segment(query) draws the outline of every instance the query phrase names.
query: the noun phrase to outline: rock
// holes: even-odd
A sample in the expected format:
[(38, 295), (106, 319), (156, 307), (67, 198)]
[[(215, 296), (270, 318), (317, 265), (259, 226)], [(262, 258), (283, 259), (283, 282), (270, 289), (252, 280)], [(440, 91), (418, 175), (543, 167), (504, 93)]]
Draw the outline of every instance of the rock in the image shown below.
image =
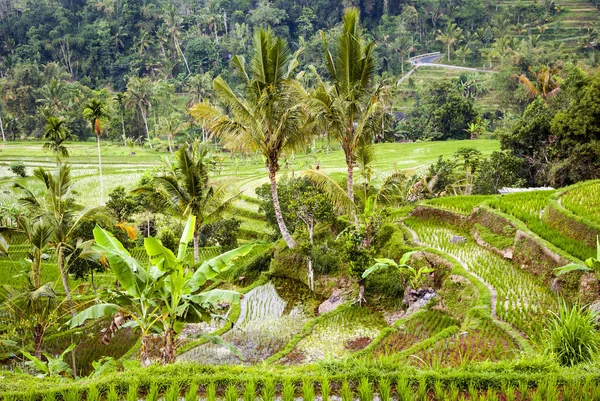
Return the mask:
[(600, 323), (600, 300), (595, 301), (597, 302), (592, 303), (588, 308), (596, 314), (596, 321)]
[(334, 289), (330, 298), (325, 301), (319, 305), (318, 310), (318, 315), (330, 312), (336, 309), (340, 306), (345, 302), (343, 295), (343, 291), (340, 289)]
[(561, 288), (560, 284), (560, 280), (558, 277), (553, 279), (551, 284), (550, 289), (551, 291), (557, 294), (559, 293)]
[(467, 238), (463, 236), (452, 236), (450, 239), (450, 243), (453, 244), (460, 244), (465, 243), (467, 242)]
[(585, 304), (591, 304), (598, 300), (597, 299), (599, 292), (599, 285), (598, 280), (593, 273), (586, 273), (581, 276), (580, 284), (579, 297), (581, 302)]
[(405, 297), (405, 301), (409, 301), (409, 306), (406, 311), (405, 316), (409, 316), (427, 304), (430, 300), (436, 296), (436, 292), (432, 289), (421, 289), (417, 290), (411, 290)]

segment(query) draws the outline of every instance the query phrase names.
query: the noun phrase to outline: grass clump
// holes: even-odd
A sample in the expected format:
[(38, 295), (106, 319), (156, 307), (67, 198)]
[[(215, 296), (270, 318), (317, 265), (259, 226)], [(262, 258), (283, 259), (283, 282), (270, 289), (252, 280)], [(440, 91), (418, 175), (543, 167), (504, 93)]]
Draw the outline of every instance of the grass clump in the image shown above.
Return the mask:
[(600, 349), (600, 337), (596, 329), (596, 314), (592, 311), (579, 305), (574, 305), (569, 307), (564, 303), (562, 303), (558, 313), (553, 313), (547, 324), (545, 342), (547, 345), (547, 351), (552, 354), (560, 365), (565, 366), (573, 366), (585, 362), (590, 362), (596, 358)]

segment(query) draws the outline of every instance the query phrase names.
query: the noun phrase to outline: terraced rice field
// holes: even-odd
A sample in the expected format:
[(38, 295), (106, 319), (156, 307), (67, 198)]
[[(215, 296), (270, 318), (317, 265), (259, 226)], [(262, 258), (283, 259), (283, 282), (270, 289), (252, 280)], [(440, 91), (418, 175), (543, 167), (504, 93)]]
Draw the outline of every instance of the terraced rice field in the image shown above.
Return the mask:
[(543, 322), (550, 312), (557, 309), (556, 297), (535, 277), (494, 253), (477, 245), (470, 239), (464, 244), (450, 244), (450, 238), (461, 233), (450, 228), (432, 223), (409, 218), (406, 223), (418, 233), (420, 241), (425, 244), (441, 250), (465, 263), (470, 270), (480, 277), (497, 291), (497, 301), (496, 310), (498, 317), (507, 322), (530, 338), (537, 338), (543, 329)]
[(600, 226), (600, 182), (595, 181), (585, 185), (579, 186), (564, 193), (559, 200), (564, 207), (573, 213), (599, 226)]

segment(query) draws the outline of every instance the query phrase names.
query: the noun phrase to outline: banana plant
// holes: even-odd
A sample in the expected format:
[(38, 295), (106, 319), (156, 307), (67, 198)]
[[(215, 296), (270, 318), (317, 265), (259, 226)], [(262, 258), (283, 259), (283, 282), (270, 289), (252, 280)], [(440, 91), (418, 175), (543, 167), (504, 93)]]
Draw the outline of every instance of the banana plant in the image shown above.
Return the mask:
[(213, 280), (232, 267), (237, 259), (247, 255), (257, 244), (248, 244), (220, 255), (204, 262), (196, 269), (187, 260), (188, 245), (192, 239), (195, 223), (195, 216), (189, 216), (180, 241), (177, 255), (162, 245), (160, 241), (151, 237), (145, 239), (144, 246), (150, 261), (150, 268), (144, 268), (123, 246), (112, 234), (98, 226), (93, 231), (96, 244), (93, 248), (106, 257), (110, 266), (121, 286), (120, 290), (108, 292), (113, 302), (97, 304), (81, 312), (70, 321), (70, 327), (79, 326), (87, 320), (109, 316), (114, 317), (111, 326), (104, 336), (111, 337), (120, 327), (130, 327), (139, 329), (141, 333), (141, 344), (140, 353), (142, 365), (146, 366), (152, 362), (148, 347), (151, 333), (159, 333), (165, 342), (160, 360), (163, 364), (175, 362), (177, 338), (185, 323), (207, 321), (212, 318), (220, 302), (233, 303), (239, 302), (240, 296), (239, 292), (217, 289), (205, 291), (200, 290), (209, 280)]
[(63, 351), (59, 356), (55, 357), (47, 353), (43, 353), (46, 359), (46, 362), (37, 357), (32, 355), (25, 351), (21, 351), (24, 356), (30, 360), (26, 362), (26, 365), (33, 367), (38, 371), (37, 377), (56, 376), (62, 376), (73, 377), (73, 371), (69, 365), (64, 360), (64, 358), (68, 353), (73, 351), (77, 344), (71, 344), (68, 348)]
[(363, 279), (367, 277), (374, 272), (387, 269), (392, 267), (398, 270), (401, 274), (405, 271), (408, 276), (408, 283), (411, 289), (418, 289), (422, 284), (425, 275), (435, 271), (432, 268), (424, 267), (417, 269), (408, 265), (407, 264), (412, 255), (421, 252), (419, 251), (413, 251), (404, 253), (398, 263), (391, 259), (385, 258), (375, 258), (376, 263), (365, 271), (362, 275)]
[(558, 276), (574, 271), (580, 271), (592, 273), (600, 280), (600, 240), (597, 236), (597, 253), (596, 257), (591, 257), (585, 260), (584, 264), (576, 263), (571, 263), (555, 269)]

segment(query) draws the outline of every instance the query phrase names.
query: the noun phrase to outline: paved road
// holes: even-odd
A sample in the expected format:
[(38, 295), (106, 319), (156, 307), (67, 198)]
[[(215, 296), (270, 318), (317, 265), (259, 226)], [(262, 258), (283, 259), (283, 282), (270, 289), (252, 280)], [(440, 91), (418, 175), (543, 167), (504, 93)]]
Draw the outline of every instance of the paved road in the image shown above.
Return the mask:
[(476, 68), (465, 67), (450, 65), (441, 64), (435, 63), (435, 60), (442, 58), (444, 56), (440, 54), (428, 56), (418, 59), (408, 61), (416, 68), (419, 67), (436, 67), (450, 69), (469, 71), (478, 72), (494, 72), (496, 71), (487, 70)]

